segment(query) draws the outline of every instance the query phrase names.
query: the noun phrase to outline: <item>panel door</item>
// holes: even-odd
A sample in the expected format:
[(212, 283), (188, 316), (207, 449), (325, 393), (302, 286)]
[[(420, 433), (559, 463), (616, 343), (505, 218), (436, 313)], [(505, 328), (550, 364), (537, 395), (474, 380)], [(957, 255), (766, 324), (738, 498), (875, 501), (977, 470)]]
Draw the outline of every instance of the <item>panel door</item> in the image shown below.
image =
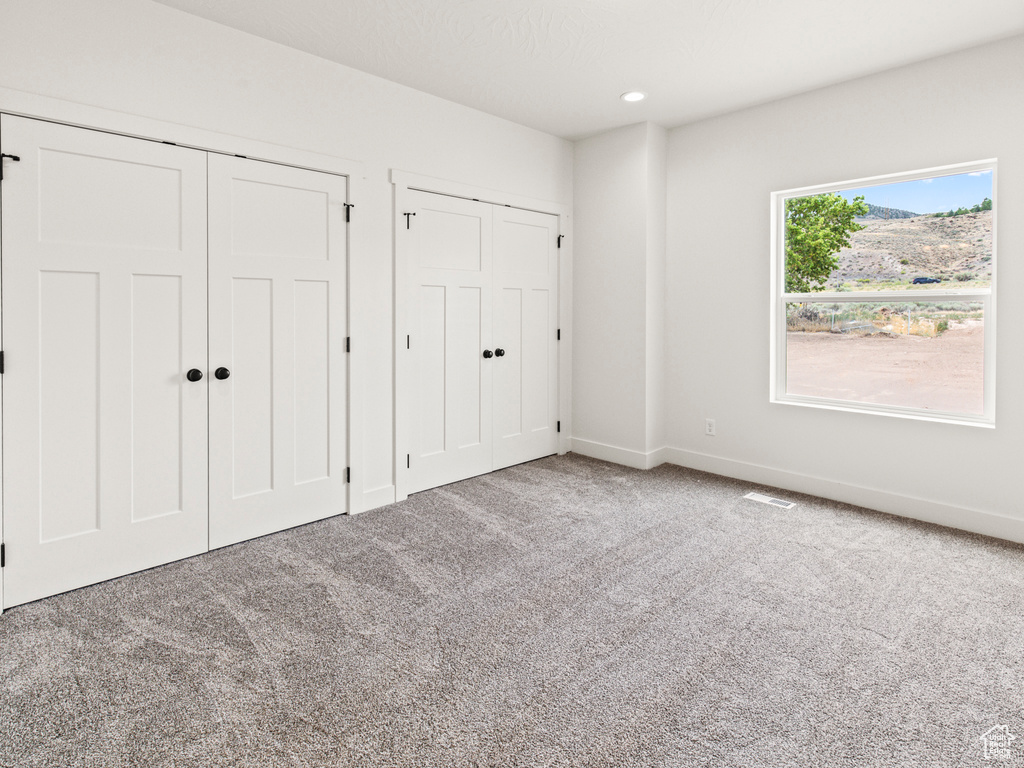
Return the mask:
[(410, 493), (491, 471), (492, 465), (492, 426), (491, 393), (494, 358), (483, 358), (491, 337), (492, 273), (492, 212), (489, 204), (419, 192), (409, 192), (415, 217), (402, 232), (407, 239), (410, 282), (409, 288), (413, 395), (411, 401)]
[[(344, 205), (348, 197), (345, 177), (221, 155), (209, 156), (210, 447), (210, 547), (214, 548), (346, 512), (346, 362), (345, 358), (347, 239)], [(227, 378), (216, 378), (219, 368), (226, 369)]]
[(4, 115), (0, 123), (4, 151), (20, 156), (20, 162), (5, 162), (2, 195), (3, 342), (7, 368), (3, 377), (4, 523), (7, 558), (4, 605), (8, 607), (207, 550), (207, 383), (186, 378), (188, 368), (206, 369), (206, 154), (198, 151)]
[(493, 468), (498, 469), (556, 453), (558, 400), (557, 379), (557, 246), (558, 220), (556, 216), (524, 210), (495, 206), (494, 211), (494, 328), (493, 343), (495, 348), (493, 401), (494, 443)]

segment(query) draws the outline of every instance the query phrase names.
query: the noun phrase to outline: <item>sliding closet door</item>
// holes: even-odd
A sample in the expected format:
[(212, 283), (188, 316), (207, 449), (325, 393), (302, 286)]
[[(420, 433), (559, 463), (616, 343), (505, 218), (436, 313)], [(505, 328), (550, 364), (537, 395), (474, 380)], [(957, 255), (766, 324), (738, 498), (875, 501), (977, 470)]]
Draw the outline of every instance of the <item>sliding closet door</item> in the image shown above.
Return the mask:
[(346, 221), (347, 181), (344, 177), (221, 155), (211, 155), (209, 188), (210, 416), (210, 546), (215, 548), (346, 511), (345, 477), (346, 459)]
[(207, 550), (207, 381), (189, 381), (188, 370), (206, 370), (206, 154), (182, 148), (4, 115), (0, 126), (4, 151), (21, 159), (4, 161), (2, 192), (3, 387), (5, 606), (11, 606)]
[(556, 216), (506, 207), (494, 207), (494, 345), (497, 356), (494, 361), (494, 470), (557, 453), (557, 248), (558, 220)]
[(491, 335), (492, 277), (492, 216), (489, 204), (419, 192), (409, 193), (415, 215), (404, 232), (409, 256), (410, 338), (408, 351), (412, 356), (411, 441), (409, 465), (410, 493), (491, 471), (492, 462), (491, 386), (494, 363)]

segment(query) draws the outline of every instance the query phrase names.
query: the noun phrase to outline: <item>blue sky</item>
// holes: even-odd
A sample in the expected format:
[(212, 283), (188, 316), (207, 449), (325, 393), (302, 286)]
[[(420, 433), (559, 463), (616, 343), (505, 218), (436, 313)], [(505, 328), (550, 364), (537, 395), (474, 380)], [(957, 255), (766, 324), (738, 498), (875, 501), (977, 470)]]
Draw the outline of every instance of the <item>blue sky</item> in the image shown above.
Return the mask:
[(843, 190), (838, 193), (849, 200), (858, 195), (863, 195), (868, 203), (915, 212), (920, 214), (942, 212), (961, 207), (969, 208), (987, 198), (992, 198), (992, 174), (990, 170), (960, 174), (852, 189)]

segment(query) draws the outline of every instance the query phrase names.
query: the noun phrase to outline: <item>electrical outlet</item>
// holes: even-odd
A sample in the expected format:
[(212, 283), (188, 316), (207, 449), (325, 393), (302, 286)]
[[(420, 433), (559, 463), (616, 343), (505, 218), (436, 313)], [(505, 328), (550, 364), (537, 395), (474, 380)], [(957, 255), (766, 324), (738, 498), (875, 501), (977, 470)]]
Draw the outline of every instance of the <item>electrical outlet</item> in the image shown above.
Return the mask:
[(705, 434), (708, 436), (716, 436), (716, 427), (715, 420), (710, 418), (705, 420)]

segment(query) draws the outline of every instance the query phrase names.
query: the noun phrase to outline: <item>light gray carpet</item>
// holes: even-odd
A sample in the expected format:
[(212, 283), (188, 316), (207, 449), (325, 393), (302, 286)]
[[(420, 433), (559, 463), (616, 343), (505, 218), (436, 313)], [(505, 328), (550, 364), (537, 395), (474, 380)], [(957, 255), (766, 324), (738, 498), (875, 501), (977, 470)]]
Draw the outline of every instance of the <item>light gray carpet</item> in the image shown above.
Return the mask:
[(402, 504), (352, 517), (339, 517), (14, 609), (0, 617), (0, 766), (59, 766), (416, 766), (715, 766), (984, 766), (980, 736), (999, 724), (1018, 736), (1012, 765), (1024, 760), (1024, 548), (785, 492), (800, 505), (788, 512), (741, 498), (750, 485), (668, 466), (644, 472), (571, 456), (547, 459), (413, 496)]

